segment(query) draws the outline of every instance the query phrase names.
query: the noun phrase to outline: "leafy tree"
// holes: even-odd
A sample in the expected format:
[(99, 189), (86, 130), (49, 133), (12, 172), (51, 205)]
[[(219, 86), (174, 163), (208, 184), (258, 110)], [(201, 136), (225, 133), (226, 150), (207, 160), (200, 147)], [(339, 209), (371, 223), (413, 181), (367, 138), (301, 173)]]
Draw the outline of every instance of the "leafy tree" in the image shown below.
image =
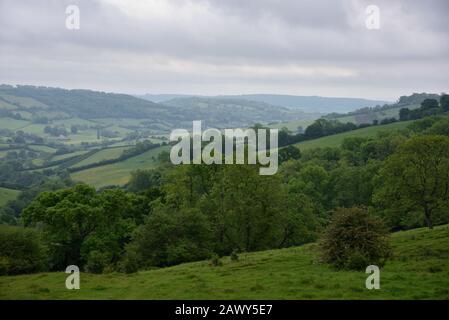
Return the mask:
[(128, 268), (132, 258), (140, 266), (146, 267), (153, 266), (163, 267), (190, 261), (202, 260), (210, 256), (211, 239), (210, 227), (206, 218), (199, 210), (186, 208), (181, 209), (171, 208), (167, 206), (159, 205), (142, 226), (137, 229), (133, 237), (133, 241), (127, 246), (126, 264)]
[(449, 95), (445, 94), (442, 94), (440, 98), (440, 105), (444, 112), (445, 110), (445, 112), (449, 111)]
[(320, 248), (322, 260), (340, 269), (353, 269), (362, 270), (372, 264), (380, 266), (384, 265), (391, 252), (390, 249), (387, 230), (380, 219), (371, 216), (365, 209), (355, 207), (351, 208), (340, 208), (336, 210), (329, 225), (326, 229), (320, 244)]
[(43, 192), (24, 210), (22, 215), (25, 225), (42, 225), (44, 233), (44, 238), (49, 248), (51, 260), (51, 268), (59, 270), (71, 264), (81, 266), (85, 265), (91, 252), (95, 250), (110, 254), (112, 263), (118, 259), (124, 245), (129, 239), (134, 224), (132, 219), (126, 217), (129, 206), (129, 200), (122, 190), (107, 190), (100, 194), (96, 193), (95, 189), (86, 185), (81, 184), (69, 189), (63, 189), (53, 192)]
[(129, 182), (126, 188), (132, 192), (140, 192), (146, 189), (154, 187), (159, 187), (161, 182), (161, 172), (154, 170), (144, 170), (138, 169), (138, 170), (131, 172), (131, 177)]
[(301, 156), (301, 154), (300, 149), (291, 145), (284, 148), (280, 149), (278, 155), (279, 159), (279, 163), (282, 163), (288, 160), (292, 159), (296, 160), (300, 158)]
[(36, 230), (29, 228), (17, 227), (0, 225), (0, 275), (11, 275), (36, 272), (45, 270), (47, 261), (46, 252), (45, 248), (41, 240), (40, 234)]
[(396, 224), (405, 222), (409, 215), (418, 214), (424, 218), (425, 223), (429, 228), (433, 227), (436, 217), (439, 222), (448, 220), (447, 214), (449, 195), (449, 138), (442, 136), (416, 136), (404, 143), (397, 152), (387, 159), (381, 171), (380, 177), (382, 185), (375, 197), (377, 202), (387, 208), (391, 219)]

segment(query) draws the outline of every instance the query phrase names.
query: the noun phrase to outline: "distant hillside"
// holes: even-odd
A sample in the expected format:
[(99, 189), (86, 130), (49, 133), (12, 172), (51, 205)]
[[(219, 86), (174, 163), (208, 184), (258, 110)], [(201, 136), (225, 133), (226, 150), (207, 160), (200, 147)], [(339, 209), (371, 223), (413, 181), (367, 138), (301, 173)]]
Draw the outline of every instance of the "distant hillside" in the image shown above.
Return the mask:
[(122, 94), (108, 93), (86, 90), (69, 90), (57, 88), (29, 86), (27, 85), (14, 87), (3, 85), (0, 88), (0, 100), (15, 107), (14, 110), (25, 110), (34, 114), (43, 116), (57, 113), (62, 117), (77, 117), (85, 119), (106, 118), (145, 118), (150, 117), (158, 119), (162, 119), (171, 118), (164, 106), (128, 95)]
[(178, 114), (181, 118), (189, 121), (194, 120), (205, 120), (207, 126), (212, 127), (242, 127), (252, 125), (256, 123), (267, 123), (294, 120), (318, 118), (320, 114), (309, 114), (299, 110), (294, 110), (283, 107), (275, 106), (262, 102), (238, 98), (218, 97), (186, 97), (172, 99), (164, 102), (165, 105), (176, 108)]
[[(309, 96), (284, 95), (268, 94), (247, 94), (245, 95), (233, 95), (211, 96), (201, 96), (201, 98), (228, 99), (232, 99), (256, 101), (292, 109), (299, 109), (305, 112), (312, 113), (348, 112), (365, 107), (373, 107), (377, 105), (383, 105), (390, 102), (379, 100), (372, 100), (360, 98), (339, 98), (331, 97)], [(172, 99), (180, 98), (197, 97), (193, 95), (165, 94), (147, 94), (138, 97), (155, 102), (165, 102)]]
[(235, 97), (253, 100), (294, 109), (299, 109), (308, 112), (319, 112), (323, 113), (338, 112), (346, 112), (365, 107), (373, 107), (377, 105), (383, 105), (389, 102), (378, 100), (371, 100), (359, 98), (343, 98), (331, 97), (309, 96), (279, 95), (267, 94), (252, 94), (248, 95), (236, 96)]
[(344, 114), (338, 113), (331, 113), (323, 116), (328, 119), (336, 119), (342, 122), (352, 122), (358, 124), (367, 123), (371, 123), (375, 120), (380, 121), (386, 118), (399, 118), (399, 112), (401, 108), (415, 109), (420, 107), (420, 104), (426, 99), (431, 99), (440, 100), (440, 94), (424, 93), (413, 93), (412, 95), (400, 97), (397, 102), (390, 104), (380, 105), (373, 107), (365, 107)]
[[(168, 100), (164, 100), (163, 104), (124, 94), (109, 93), (87, 90), (70, 90), (57, 88), (22, 85), (14, 86), (0, 85), (0, 118), (13, 119), (21, 122), (14, 127), (20, 128), (29, 126), (30, 122), (45, 125), (58, 120), (64, 120), (75, 118), (113, 124), (118, 124), (131, 130), (162, 130), (166, 132), (173, 128), (190, 128), (193, 120), (202, 120), (206, 126), (222, 128), (247, 127), (259, 122), (265, 124), (283, 121), (292, 121), (305, 119), (318, 118), (319, 114), (307, 114), (300, 110), (294, 110), (279, 106), (274, 106), (267, 103), (240, 98), (212, 97), (187, 97), (175, 95), (164, 95), (165, 98), (176, 97)], [(124, 119), (134, 119), (132, 124), (124, 125)]]
[(173, 94), (145, 94), (143, 95), (137, 95), (136, 97), (150, 101), (157, 103), (162, 103), (169, 100), (178, 98), (193, 97), (194, 95)]

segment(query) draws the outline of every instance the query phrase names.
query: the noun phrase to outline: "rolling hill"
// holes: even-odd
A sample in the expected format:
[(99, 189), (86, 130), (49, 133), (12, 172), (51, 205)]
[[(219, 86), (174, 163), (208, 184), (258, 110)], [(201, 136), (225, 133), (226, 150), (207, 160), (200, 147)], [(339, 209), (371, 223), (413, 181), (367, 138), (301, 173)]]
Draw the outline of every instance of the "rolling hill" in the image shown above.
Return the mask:
[(357, 98), (326, 97), (316, 96), (282, 95), (280, 94), (254, 94), (232, 95), (208, 96), (182, 95), (180, 94), (147, 94), (138, 97), (159, 103), (164, 103), (170, 100), (180, 98), (189, 98), (194, 97), (206, 99), (232, 99), (262, 102), (271, 105), (293, 109), (298, 109), (310, 113), (318, 113), (347, 112), (366, 107), (373, 107), (377, 105), (383, 105), (389, 102), (386, 101)]
[(20, 191), (17, 190), (0, 187), (0, 207), (6, 204), (8, 201), (16, 199)]
[(364, 272), (348, 271), (337, 271), (328, 266), (317, 262), (316, 244), (310, 244), (299, 247), (241, 254), (238, 261), (231, 261), (228, 257), (222, 258), (223, 266), (211, 266), (208, 261), (181, 264), (177, 266), (128, 274), (113, 273), (100, 275), (82, 273), (80, 277), (81, 290), (66, 290), (64, 285), (67, 274), (63, 272), (0, 277), (0, 299), (365, 299), (449, 299), (449, 246), (449, 224), (431, 230), (424, 228), (398, 232), (392, 235), (393, 256), (381, 270), (379, 290), (366, 290), (365, 281), (368, 275)]
[(242, 99), (222, 97), (218, 98), (202, 97), (185, 97), (168, 100), (164, 102), (167, 106), (175, 108), (181, 118), (185, 120), (185, 127), (191, 127), (191, 121), (196, 120), (201, 120), (205, 121), (205, 126), (217, 128), (230, 128), (247, 127), (257, 123), (266, 124), (272, 122), (278, 122), (291, 120), (312, 119), (319, 117), (317, 113), (309, 114), (299, 110), (293, 110), (283, 107), (274, 106), (266, 103)]
[(161, 146), (134, 157), (115, 163), (92, 168), (76, 172), (71, 174), (72, 179), (76, 181), (81, 181), (98, 188), (113, 185), (124, 185), (129, 181), (131, 172), (138, 169), (149, 169), (154, 168), (158, 165), (157, 156), (163, 151), (168, 151), (170, 147), (168, 146)]
[(397, 122), (389, 124), (383, 125), (372, 126), (342, 133), (323, 137), (311, 140), (305, 141), (296, 144), (294, 145), (298, 147), (303, 150), (320, 147), (336, 147), (340, 146), (344, 139), (348, 137), (374, 137), (380, 132), (396, 131), (399, 130), (404, 129), (412, 122), (408, 121), (404, 121), (402, 122)]

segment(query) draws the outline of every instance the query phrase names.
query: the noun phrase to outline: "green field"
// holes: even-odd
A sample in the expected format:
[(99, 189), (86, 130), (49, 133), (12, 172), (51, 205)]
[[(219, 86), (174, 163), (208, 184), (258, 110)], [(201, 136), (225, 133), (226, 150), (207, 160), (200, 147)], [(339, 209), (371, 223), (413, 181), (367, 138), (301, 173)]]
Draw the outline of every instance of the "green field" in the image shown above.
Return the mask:
[(8, 201), (16, 199), (20, 191), (11, 189), (5, 188), (0, 187), (0, 207), (6, 204)]
[(106, 160), (115, 159), (121, 156), (125, 150), (132, 148), (133, 147), (118, 147), (114, 148), (109, 148), (103, 149), (95, 153), (91, 156), (79, 162), (72, 166), (73, 167), (79, 167), (95, 163)]
[(156, 160), (159, 153), (165, 150), (169, 151), (169, 146), (162, 146), (148, 151), (140, 155), (116, 163), (88, 169), (73, 173), (71, 176), (75, 181), (81, 181), (94, 186), (97, 188), (110, 185), (125, 185), (129, 180), (131, 171), (138, 169), (146, 169), (153, 168), (158, 164), (153, 158), (153, 156)]
[(78, 150), (80, 151), (76, 151), (69, 153), (57, 155), (54, 155), (51, 159), (52, 161), (56, 161), (65, 159), (81, 155), (86, 153), (89, 151), (83, 150)]
[(449, 226), (445, 225), (429, 230), (424, 228), (395, 233), (392, 237), (394, 255), (380, 271), (380, 290), (368, 290), (365, 286), (365, 281), (368, 275), (363, 271), (337, 271), (328, 266), (317, 262), (316, 244), (311, 244), (299, 247), (266, 251), (240, 255), (239, 261), (231, 261), (228, 257), (223, 258), (223, 265), (214, 267), (207, 261), (187, 263), (172, 267), (140, 272), (130, 275), (114, 273), (101, 275), (81, 274), (80, 279), (81, 290), (65, 290), (65, 280), (67, 276), (64, 272), (0, 277), (0, 299), (449, 299)]
[(288, 122), (284, 122), (278, 123), (271, 125), (267, 126), (270, 128), (280, 129), (285, 128), (292, 132), (296, 132), (299, 126), (301, 126), (304, 130), (316, 120), (314, 119), (302, 119), (304, 120), (299, 120)]
[(372, 126), (365, 128), (355, 130), (333, 135), (311, 140), (305, 141), (294, 145), (297, 146), (302, 150), (320, 147), (336, 147), (340, 146), (344, 139), (348, 137), (372, 137), (376, 136), (380, 132), (386, 132), (399, 130), (404, 129), (412, 122), (408, 121), (405, 121), (403, 122), (398, 122), (385, 125)]

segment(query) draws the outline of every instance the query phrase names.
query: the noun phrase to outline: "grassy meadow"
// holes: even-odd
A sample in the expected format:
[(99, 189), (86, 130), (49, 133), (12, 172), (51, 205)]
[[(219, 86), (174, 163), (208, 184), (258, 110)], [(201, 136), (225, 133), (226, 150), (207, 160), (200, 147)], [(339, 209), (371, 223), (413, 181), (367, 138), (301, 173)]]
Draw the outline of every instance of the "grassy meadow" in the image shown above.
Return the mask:
[(0, 187), (0, 207), (6, 204), (8, 201), (16, 199), (20, 191), (6, 188)]
[(73, 173), (71, 176), (75, 181), (82, 181), (97, 188), (110, 185), (125, 185), (129, 180), (131, 171), (138, 169), (150, 169), (156, 167), (157, 163), (157, 157), (161, 151), (169, 151), (169, 146), (163, 146), (148, 151), (137, 156), (129, 158), (129, 159), (112, 164), (102, 166), (88, 169)]
[(65, 288), (65, 280), (67, 276), (64, 272), (0, 277), (0, 299), (449, 299), (449, 224), (431, 230), (424, 228), (398, 232), (392, 235), (393, 256), (381, 270), (379, 290), (369, 290), (364, 286), (368, 274), (362, 271), (338, 271), (318, 262), (315, 243), (298, 247), (258, 252), (240, 255), (238, 261), (232, 261), (227, 257), (223, 257), (223, 266), (211, 266), (208, 261), (181, 264), (173, 267), (144, 271), (129, 275), (116, 273), (97, 275), (81, 273), (81, 289), (70, 291)]
[(350, 137), (372, 137), (376, 136), (380, 132), (386, 132), (395, 131), (399, 130), (404, 129), (412, 122), (409, 121), (405, 121), (401, 122), (397, 122), (389, 124), (383, 125), (372, 126), (342, 133), (323, 137), (316, 139), (306, 141), (294, 144), (302, 150), (303, 150), (321, 147), (336, 147), (340, 146), (344, 139)]

